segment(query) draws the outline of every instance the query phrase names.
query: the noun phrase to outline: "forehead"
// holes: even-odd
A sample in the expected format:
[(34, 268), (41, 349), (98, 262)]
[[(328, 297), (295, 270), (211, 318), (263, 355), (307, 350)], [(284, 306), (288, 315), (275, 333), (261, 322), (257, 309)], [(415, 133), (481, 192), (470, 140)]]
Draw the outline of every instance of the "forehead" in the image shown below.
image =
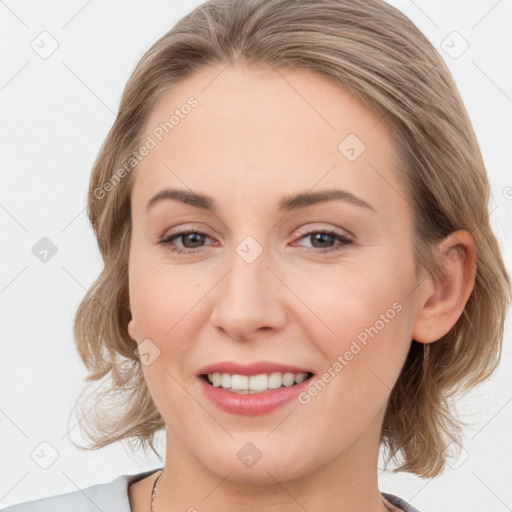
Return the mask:
[(217, 195), (221, 204), (224, 199), (242, 204), (258, 195), (264, 200), (314, 188), (344, 187), (374, 203), (404, 202), (399, 193), (400, 187), (394, 171), (397, 164), (396, 151), (390, 126), (362, 103), (332, 80), (309, 70), (249, 66), (244, 63), (234, 66), (216, 65), (200, 70), (180, 82), (156, 103), (146, 124), (144, 139), (154, 141), (154, 146), (137, 166), (132, 201), (139, 203), (146, 201), (163, 186), (185, 188)]

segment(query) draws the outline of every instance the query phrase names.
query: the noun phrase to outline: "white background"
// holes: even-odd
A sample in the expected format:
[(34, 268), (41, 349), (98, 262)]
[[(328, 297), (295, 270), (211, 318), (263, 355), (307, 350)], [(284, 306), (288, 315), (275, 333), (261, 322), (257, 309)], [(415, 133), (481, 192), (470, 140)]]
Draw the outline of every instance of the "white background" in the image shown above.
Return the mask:
[[(121, 444), (88, 453), (78, 451), (66, 437), (68, 412), (86, 374), (73, 345), (72, 323), (74, 314), (86, 290), (101, 270), (101, 258), (85, 213), (87, 189), (92, 163), (114, 119), (125, 82), (145, 50), (199, 2), (86, 0), (34, 2), (8, 0), (0, 2), (0, 42), (3, 54), (0, 69), (0, 137), (3, 142), (1, 154), (0, 217), (1, 224), (0, 277), (1, 364), (0, 373), (0, 507), (110, 481), (121, 474), (137, 473), (164, 465), (156, 457), (146, 460), (132, 458)], [(511, 198), (512, 175), (509, 155), (512, 129), (512, 3), (507, 0), (450, 1), (442, 0), (390, 1), (412, 19), (438, 49), (452, 71), (476, 131), (492, 185), (491, 218), (510, 272), (512, 267)], [(501, 511), (512, 510), (512, 335), (508, 320), (502, 362), (494, 377), (462, 400), (460, 408), (475, 425), (466, 431), (464, 456), (440, 477), (424, 481), (410, 474), (380, 474), (380, 490), (399, 495), (423, 512)], [(58, 459), (47, 469), (40, 468), (31, 458), (32, 451), (45, 440), (58, 451)], [(58, 42), (58, 49), (47, 60), (40, 57), (30, 45), (45, 30)], [(33, 255), (32, 248), (44, 236), (57, 245), (57, 254), (45, 264)], [(443, 51), (442, 41), (451, 41), (456, 30), (470, 45), (456, 60)], [(70, 434), (75, 441), (82, 441), (76, 426)], [(159, 445), (164, 455), (163, 433)], [(454, 39), (455, 51), (461, 41)]]

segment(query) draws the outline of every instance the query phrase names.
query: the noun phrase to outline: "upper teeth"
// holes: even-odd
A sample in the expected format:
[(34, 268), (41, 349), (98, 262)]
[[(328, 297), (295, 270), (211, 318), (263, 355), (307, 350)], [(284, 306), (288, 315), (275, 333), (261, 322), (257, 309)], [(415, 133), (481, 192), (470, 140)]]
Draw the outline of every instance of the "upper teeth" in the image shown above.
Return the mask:
[(253, 376), (249, 376), (237, 374), (219, 373), (208, 373), (208, 381), (215, 387), (223, 387), (224, 389), (258, 391), (277, 388), (283, 385), (288, 387), (296, 383), (302, 382), (309, 375), (306, 373), (298, 373), (300, 374), (275, 372), (270, 374), (262, 374)]

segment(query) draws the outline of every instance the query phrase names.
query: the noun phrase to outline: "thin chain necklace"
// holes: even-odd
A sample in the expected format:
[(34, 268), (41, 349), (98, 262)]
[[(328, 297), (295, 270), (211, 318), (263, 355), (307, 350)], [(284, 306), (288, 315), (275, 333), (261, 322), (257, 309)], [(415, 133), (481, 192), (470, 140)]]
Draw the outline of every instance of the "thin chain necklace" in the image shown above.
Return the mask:
[(160, 480), (163, 473), (163, 469), (162, 469), (160, 474), (153, 484), (152, 496), (151, 501), (151, 506), (150, 508), (151, 512), (153, 512), (153, 504), (156, 493), (157, 488), (159, 480)]
[[(153, 505), (156, 492), (158, 485), (163, 473), (163, 469), (162, 469), (159, 476), (158, 476), (153, 485), (153, 486), (150, 511), (153, 512)], [(385, 507), (389, 510), (391, 511), (394, 509), (390, 509), (388, 505), (384, 502)]]

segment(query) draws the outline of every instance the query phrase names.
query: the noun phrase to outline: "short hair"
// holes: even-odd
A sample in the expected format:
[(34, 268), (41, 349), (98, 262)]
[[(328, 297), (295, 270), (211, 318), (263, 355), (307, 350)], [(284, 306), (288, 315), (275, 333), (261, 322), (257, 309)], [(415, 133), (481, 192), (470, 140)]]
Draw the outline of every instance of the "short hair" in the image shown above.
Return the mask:
[[(386, 463), (393, 458), (400, 463), (392, 472), (405, 471), (432, 478), (444, 470), (449, 443), (460, 444), (463, 422), (452, 409), (454, 398), (490, 377), (500, 362), (505, 318), (510, 298), (510, 281), (489, 221), (488, 207), (490, 188), (482, 155), (468, 115), (451, 74), (441, 56), (415, 24), (398, 9), (380, 0), (208, 0), (188, 13), (150, 47), (137, 64), (125, 86), (116, 118), (93, 164), (88, 193), (88, 214), (105, 265), (78, 307), (74, 322), (75, 344), (88, 372), (84, 392), (91, 390), (93, 382), (107, 376), (111, 382), (100, 392), (94, 390), (95, 407), (79, 422), (82, 433), (93, 443), (79, 449), (97, 449), (126, 438), (145, 450), (149, 446), (158, 455), (153, 443), (155, 433), (166, 426), (149, 393), (134, 343), (127, 331), (130, 314), (128, 290), (128, 262), (131, 234), (131, 192), (134, 181), (134, 172), (115, 174), (141, 144), (145, 127), (155, 102), (185, 78), (207, 66), (233, 64), (242, 59), (251, 65), (310, 70), (330, 79), (388, 122), (398, 151), (398, 173), (414, 215), (414, 257), (417, 278), (424, 271), (436, 276), (443, 272), (435, 253), (435, 244), (455, 230), (465, 229), (473, 236), (478, 254), (474, 287), (456, 324), (437, 342), (425, 344), (412, 340), (408, 355), (390, 395), (381, 431), (381, 444), (389, 451)], [(84, 408), (89, 399), (79, 396), (77, 409)]]

